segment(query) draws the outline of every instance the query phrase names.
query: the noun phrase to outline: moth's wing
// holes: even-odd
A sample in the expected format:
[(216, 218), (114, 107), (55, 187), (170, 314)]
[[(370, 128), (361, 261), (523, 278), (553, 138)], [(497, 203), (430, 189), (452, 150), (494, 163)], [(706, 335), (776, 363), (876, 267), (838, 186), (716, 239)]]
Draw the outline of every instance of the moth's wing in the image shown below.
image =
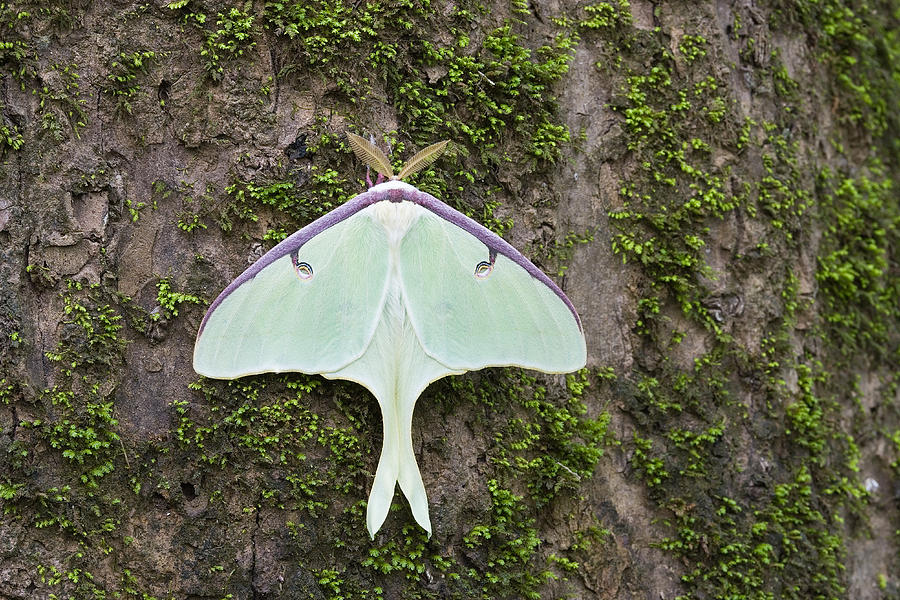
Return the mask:
[[(199, 332), (194, 351), (194, 368), (199, 374), (215, 378), (233, 378), (256, 373), (294, 371), (313, 373), (336, 371), (360, 357), (371, 339), (381, 316), (387, 288), (389, 253), (384, 228), (373, 220), (370, 211), (363, 210), (321, 231), (315, 231), (316, 221), (258, 260), (262, 268), (252, 267), (223, 292), (210, 309)], [(298, 249), (290, 240), (305, 240)], [(310, 227), (316, 233), (310, 237), (306, 234)]]
[[(555, 286), (521, 255), (498, 237), (477, 225), (482, 240), (466, 229), (424, 209), (421, 215), (410, 227), (401, 243), (399, 269), (409, 316), (423, 347), (428, 354), (451, 369), (477, 369), (489, 366), (513, 365), (554, 373), (571, 372), (584, 366), (586, 361), (585, 339), (576, 315)], [(479, 263), (491, 261), (485, 239), (496, 247), (503, 246), (505, 254), (497, 253), (492, 269), (484, 278), (476, 275)], [(460, 220), (470, 221), (454, 211)]]

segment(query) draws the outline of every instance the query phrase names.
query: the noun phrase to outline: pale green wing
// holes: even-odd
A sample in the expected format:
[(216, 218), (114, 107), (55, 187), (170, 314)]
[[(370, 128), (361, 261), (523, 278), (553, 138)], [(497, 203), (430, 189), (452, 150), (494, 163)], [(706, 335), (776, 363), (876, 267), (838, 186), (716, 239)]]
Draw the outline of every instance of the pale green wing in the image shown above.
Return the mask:
[[(413, 223), (403, 239), (400, 251), (399, 268), (409, 316), (425, 351), (436, 360), (452, 369), (478, 369), (483, 367), (513, 365), (554, 373), (570, 372), (585, 366), (586, 350), (583, 332), (572, 310), (554, 289), (505, 255), (497, 254), (490, 269), (491, 254), (485, 242), (458, 226), (428, 211), (423, 211), (422, 216)], [(480, 235), (503, 241), (484, 230)], [(516, 253), (521, 262), (528, 262)]]
[(368, 501), (366, 523), (372, 538), (385, 520), (392, 502), (397, 482), (408, 500), (415, 519), (431, 536), (431, 530), (426, 493), (413, 451), (411, 431), (413, 412), (417, 398), (429, 383), (443, 376), (461, 372), (449, 369), (428, 356), (423, 350), (409, 321), (403, 318), (399, 282), (392, 280), (382, 317), (371, 342), (362, 357), (339, 371), (322, 374), (326, 377), (346, 379), (358, 382), (368, 388), (378, 399), (383, 419), (383, 446)]
[[(293, 371), (316, 373), (338, 370), (360, 357), (371, 339), (381, 316), (387, 287), (389, 252), (384, 228), (373, 220), (369, 211), (361, 211), (313, 235), (298, 248), (287, 247), (287, 252), (252, 275), (253, 267), (235, 281), (211, 309), (198, 336), (194, 353), (194, 368), (199, 374), (215, 378), (233, 378), (256, 373)], [(272, 252), (285, 251), (277, 246)]]

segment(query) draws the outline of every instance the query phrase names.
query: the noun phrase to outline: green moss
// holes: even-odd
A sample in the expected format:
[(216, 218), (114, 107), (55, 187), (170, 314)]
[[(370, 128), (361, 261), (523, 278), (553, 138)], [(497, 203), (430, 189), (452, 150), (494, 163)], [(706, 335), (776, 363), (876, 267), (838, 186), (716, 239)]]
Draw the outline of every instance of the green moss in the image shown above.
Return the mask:
[(522, 598), (535, 599), (540, 598), (540, 587), (554, 576), (551, 572), (541, 566), (537, 559), (537, 549), (541, 542), (535, 529), (533, 518), (527, 516), (528, 512), (520, 497), (505, 489), (495, 480), (488, 480), (487, 485), (491, 500), (491, 513), (489, 522), (474, 526), (462, 539), (469, 548), (483, 549), (486, 554), (486, 564), (480, 569), (469, 569), (468, 576), (481, 582), (480, 597), (486, 600), (502, 598)]
[(520, 383), (514, 383), (508, 392), (518, 405), (530, 412), (526, 420), (512, 419), (507, 427), (498, 429), (494, 436), (496, 444), (492, 460), (499, 466), (509, 469), (514, 479), (526, 482), (537, 507), (549, 502), (563, 489), (577, 490), (583, 481), (591, 477), (605, 445), (612, 442), (606, 435), (610, 417), (608, 413), (602, 413), (595, 418), (586, 417), (587, 409), (582, 398), (589, 381), (584, 371), (567, 377), (569, 393), (561, 404), (549, 397), (545, 388), (536, 384), (537, 380), (524, 372), (519, 373)]
[[(414, 147), (422, 147), (438, 139), (451, 138), (465, 154), (477, 153), (485, 164), (497, 164), (529, 157), (543, 161), (555, 160), (570, 134), (556, 118), (551, 85), (566, 73), (577, 36), (563, 27), (553, 43), (532, 51), (524, 47), (512, 22), (481, 35), (471, 30), (476, 14), (463, 4), (448, 15), (433, 9), (429, 3), (398, 2), (357, 5), (323, 1), (298, 5), (280, 2), (266, 2), (264, 19), (267, 27), (277, 35), (288, 38), (298, 59), (318, 69), (347, 93), (347, 102), (363, 101), (371, 87), (368, 78), (348, 69), (349, 64), (369, 63), (388, 84), (390, 99), (404, 124), (402, 137), (411, 141)], [(454, 43), (432, 42), (435, 30), (448, 30)], [(516, 145), (500, 148), (500, 139), (514, 132)], [(458, 190), (436, 196), (453, 202)], [(408, 51), (401, 55), (396, 52), (401, 41)], [(288, 65), (281, 72), (286, 77), (294, 66)], [(473, 162), (468, 169), (481, 170)]]
[(666, 436), (673, 444), (677, 448), (687, 455), (687, 459), (681, 461), (679, 475), (690, 477), (703, 477), (707, 475), (706, 464), (706, 458), (714, 445), (720, 440), (724, 432), (724, 422), (720, 422), (699, 431), (693, 431), (689, 429), (674, 429), (667, 432)]
[(382, 574), (399, 573), (409, 581), (417, 581), (425, 571), (425, 564), (423, 560), (427, 540), (423, 531), (415, 525), (410, 524), (403, 527), (401, 531), (403, 535), (400, 539), (391, 539), (380, 545), (370, 547), (366, 558), (362, 561), (362, 565)]
[(0, 67), (14, 76), (24, 91), (25, 79), (35, 75), (34, 50), (28, 35), (28, 30), (33, 18), (33, 11), (4, 2), (0, 6), (0, 28), (3, 32), (3, 38), (0, 42)]
[(124, 203), (125, 207), (128, 211), (131, 222), (136, 224), (139, 220), (141, 215), (141, 211), (149, 205), (154, 211), (158, 208), (157, 204), (154, 200), (149, 203), (141, 201), (133, 201), (129, 198), (125, 198)]
[(224, 12), (217, 13), (215, 23), (215, 29), (206, 34), (205, 48), (201, 52), (201, 56), (206, 58), (207, 70), (214, 79), (220, 79), (223, 71), (221, 61), (223, 56), (229, 59), (235, 59), (241, 57), (244, 53), (253, 49), (257, 43), (252, 39), (254, 17), (250, 12), (252, 8), (252, 2), (246, 2), (242, 8), (233, 7)]
[(68, 281), (66, 292), (62, 294), (64, 318), (63, 338), (58, 345), (56, 351), (47, 353), (47, 357), (52, 361), (59, 363), (63, 374), (71, 378), (78, 371), (95, 367), (109, 367), (119, 363), (124, 345), (119, 333), (122, 328), (121, 317), (113, 306), (114, 298), (109, 296), (99, 285), (85, 286), (78, 282)]
[(592, 30), (623, 27), (632, 24), (632, 17), (628, 0), (615, 0), (612, 2), (600, 2), (585, 6), (583, 9), (586, 17), (579, 22), (579, 26), (586, 29)]
[[(364, 494), (361, 475), (366, 464), (360, 434), (367, 426), (352, 414), (346, 415), (349, 425), (329, 425), (309, 408), (310, 399), (321, 384), (321, 379), (302, 376), (244, 378), (224, 383), (201, 380), (190, 387), (203, 395), (202, 403), (194, 405), (182, 400), (173, 403), (177, 419), (173, 432), (181, 447), (201, 463), (220, 469), (230, 469), (249, 464), (286, 471), (282, 482), (263, 477), (257, 482), (268, 504), (287, 510), (305, 509), (314, 517), (329, 507), (323, 499), (327, 492), (354, 495)], [(320, 458), (310, 461), (310, 453)]]
[(521, 45), (519, 37), (509, 24), (492, 31), (484, 38), (480, 52), (473, 54), (458, 49), (468, 47), (468, 37), (459, 32), (456, 46), (438, 46), (423, 40), (421, 51), (424, 57), (420, 71), (446, 65), (447, 74), (439, 79), (438, 85), (429, 85), (420, 79), (408, 78), (398, 87), (395, 105), (404, 119), (418, 124), (418, 130), (434, 137), (449, 137), (460, 143), (466, 141), (470, 148), (479, 148), (482, 161), (489, 164), (514, 159), (515, 155), (503, 155), (499, 146), (500, 136), (510, 131), (529, 140), (522, 149), (526, 155), (552, 161), (558, 157), (560, 146), (569, 140), (568, 130), (553, 121), (552, 112), (554, 108), (552, 96), (548, 97), (551, 85), (566, 73), (577, 38), (572, 33), (560, 32), (552, 45), (538, 49), (536, 61), (533, 53)]
[(140, 597), (139, 588), (123, 574), (121, 580), (100, 581), (91, 573), (101, 561), (122, 548), (123, 539), (117, 530), (126, 512), (125, 503), (116, 495), (130, 462), (115, 412), (115, 393), (121, 377), (125, 346), (124, 330), (139, 311), (126, 299), (100, 286), (69, 282), (62, 296), (63, 314), (58, 345), (46, 355), (53, 369), (53, 386), (27, 398), (18, 387), (7, 388), (13, 407), (28, 406), (29, 418), (21, 418), (15, 426), (21, 439), (4, 449), (9, 462), (0, 491), (4, 501), (4, 519), (13, 519), (46, 543), (58, 545), (59, 551), (52, 554), (53, 564), (45, 564), (46, 556), (23, 555), (38, 562), (33, 578), (39, 589), (35, 592), (89, 598), (118, 597), (132, 589), (133, 597)]
[(385, 30), (395, 27), (402, 31), (412, 28), (412, 20), (431, 13), (430, 2), (418, 3), (406, 1), (372, 4), (357, 7), (344, 2), (319, 0), (302, 5), (286, 2), (266, 2), (264, 15), (268, 28), (277, 35), (289, 38), (305, 64), (327, 68), (327, 72), (332, 75), (337, 74), (342, 67), (348, 54), (354, 54), (367, 47), (371, 48), (369, 59), (373, 66), (380, 64), (380, 59), (392, 58), (396, 51), (392, 44), (378, 39)]
[(168, 278), (163, 278), (157, 284), (157, 301), (162, 311), (150, 314), (151, 320), (170, 319), (178, 316), (179, 312), (179, 306), (184, 303), (193, 304), (201, 304), (200, 298), (194, 295), (172, 290), (171, 284)]
[(187, 233), (191, 233), (195, 231), (207, 229), (207, 225), (201, 220), (205, 210), (214, 203), (213, 190), (211, 185), (207, 185), (205, 193), (195, 196), (193, 188), (182, 184), (183, 193), (181, 194), (182, 210), (179, 214), (176, 226), (183, 231)]
[[(756, 205), (751, 209), (754, 216), (761, 214), (769, 218), (770, 225), (785, 237), (786, 241), (792, 243), (800, 229), (800, 221), (812, 202), (811, 183), (800, 166), (798, 158), (799, 140), (790, 141), (790, 137), (774, 123), (763, 122), (762, 126), (765, 136), (761, 146), (764, 174), (756, 186)], [(771, 240), (781, 246), (781, 240)]]
[[(255, 213), (261, 207), (268, 207), (277, 211), (281, 220), (297, 224), (292, 227), (297, 228), (325, 214), (346, 201), (350, 196), (342, 190), (352, 187), (336, 170), (328, 168), (322, 169), (312, 166), (309, 179), (301, 188), (292, 180), (279, 180), (262, 183), (238, 181), (226, 187), (225, 191), (230, 197), (232, 203), (220, 212), (220, 224), (225, 231), (229, 230), (233, 227), (232, 216), (239, 216), (243, 219), (255, 221), (257, 217)], [(273, 232), (269, 237), (274, 241), (281, 241), (287, 234), (277, 234)]]
[(346, 573), (335, 569), (327, 568), (313, 571), (321, 592), (327, 600), (370, 600), (383, 598), (383, 590), (379, 585), (369, 588), (361, 587), (346, 579)]
[(826, 309), (825, 318), (830, 333), (839, 339), (842, 352), (849, 357), (861, 350), (883, 359), (896, 352), (898, 343), (894, 330), (900, 311), (900, 281), (890, 273), (890, 265), (900, 253), (900, 217), (893, 183), (880, 164), (874, 163), (869, 170), (854, 177), (842, 177), (826, 168), (820, 175), (820, 184), (825, 191), (819, 209), (826, 227), (816, 277), (821, 287)]
[(316, 381), (281, 381), (285, 396), (274, 398), (270, 403), (261, 405), (258, 401), (261, 393), (267, 387), (265, 378), (245, 378), (220, 384), (203, 379), (191, 385), (192, 390), (202, 393), (204, 401), (202, 412), (206, 417), (192, 418), (192, 405), (185, 401), (174, 401), (173, 406), (178, 417), (178, 424), (174, 431), (177, 439), (185, 446), (194, 450), (202, 462), (226, 466), (234, 456), (248, 451), (259, 460), (278, 463), (306, 459), (302, 449), (307, 441), (314, 438), (319, 430), (319, 417), (304, 407), (302, 399), (318, 385)]
[(156, 51), (144, 50), (146, 51), (121, 52), (109, 63), (107, 79), (109, 84), (103, 90), (117, 100), (118, 107), (131, 115), (132, 109), (132, 104), (140, 94), (141, 90), (140, 85), (137, 80), (139, 76), (148, 74), (149, 65), (157, 58)]
[(705, 57), (707, 53), (705, 48), (707, 41), (703, 36), (699, 35), (686, 34), (682, 38), (678, 46), (680, 53), (687, 62), (691, 62)]
[[(71, 134), (77, 138), (81, 129), (87, 125), (86, 101), (80, 95), (78, 65), (73, 63), (62, 64), (53, 60), (39, 61), (35, 40), (35, 30), (41, 30), (49, 24), (53, 27), (66, 28), (74, 17), (68, 12), (78, 10), (73, 7), (51, 5), (35, 5), (29, 2), (2, 2), (0, 9), (0, 75), (10, 75), (18, 84), (22, 92), (29, 90), (37, 99), (37, 110), (41, 130), (56, 143), (63, 141)], [(4, 105), (0, 102), (0, 153), (7, 148), (15, 150), (22, 148), (26, 141), (26, 132), (19, 129), (19, 125), (8, 121), (3, 114)]]
[(772, 59), (772, 78), (775, 86), (775, 90), (778, 95), (788, 100), (798, 100), (799, 83), (790, 77), (785, 66), (780, 59), (780, 53), (777, 49), (772, 52), (771, 61)]
[[(162, 180), (154, 180), (151, 185), (151, 205), (154, 210), (173, 202), (173, 198), (179, 203), (176, 212), (177, 219), (174, 226), (186, 233), (190, 233), (207, 230), (209, 220), (216, 220), (223, 228), (230, 227), (230, 218), (233, 207), (229, 205), (223, 207), (215, 187), (208, 183), (202, 188), (203, 192), (198, 194), (196, 190), (197, 185), (182, 180), (175, 184)], [(128, 201), (126, 205), (134, 223), (139, 217), (140, 211), (147, 203), (139, 203), (135, 204)], [(251, 214), (247, 218), (253, 220), (256, 216)], [(244, 213), (237, 213), (244, 217)]]
[(36, 429), (51, 448), (59, 451), (81, 483), (92, 489), (97, 489), (101, 479), (113, 470), (120, 443), (110, 387), (105, 379), (106, 372), (121, 365), (124, 342), (120, 336), (122, 316), (108, 303), (110, 299), (97, 285), (85, 289), (79, 284), (70, 281), (67, 292), (63, 296), (65, 316), (62, 338), (55, 351), (45, 353), (47, 358), (58, 365), (59, 382), (43, 392), (41, 400), (47, 417), (21, 422), (20, 426)]
[(56, 142), (65, 140), (70, 130), (77, 138), (80, 130), (87, 125), (87, 114), (84, 108), (86, 101), (81, 98), (76, 64), (62, 65), (55, 63), (50, 66), (60, 77), (50, 78), (34, 88), (33, 93), (37, 98), (41, 129)]
[[(10, 123), (3, 119), (0, 123), (0, 157), (7, 148), (13, 150), (19, 150), (24, 144), (24, 138), (17, 125)], [(2, 117), (5, 106), (0, 102), (0, 117)]]
[[(624, 207), (609, 213), (617, 232), (612, 248), (639, 267), (646, 282), (637, 303), (636, 331), (646, 340), (626, 408), (636, 425), (629, 447), (633, 468), (668, 515), (671, 532), (658, 545), (685, 562), (685, 598), (840, 598), (845, 592), (843, 514), (863, 515), (867, 496), (858, 479), (859, 450), (853, 428), (871, 430), (864, 415), (842, 420), (843, 399), (856, 395), (845, 373), (828, 373), (823, 365), (837, 352), (853, 357), (858, 368), (860, 353), (875, 357), (890, 370), (896, 369), (895, 336), (884, 335), (897, 327), (895, 280), (883, 267), (894, 262), (896, 222), (892, 186), (876, 162), (862, 173), (824, 173), (816, 182), (797, 122), (800, 84), (791, 79), (777, 52), (765, 74), (781, 102), (771, 122), (737, 121), (718, 81), (703, 72), (707, 59), (694, 43), (678, 44), (686, 65), (676, 71), (666, 44), (649, 34), (631, 39), (654, 57), (648, 66), (621, 66), (622, 92), (611, 104), (620, 114), (627, 144), (639, 168), (619, 190)], [(728, 334), (728, 318), (709, 310), (712, 290), (729, 289), (744, 271), (765, 274), (777, 304), (760, 348), (743, 347)], [(807, 231), (824, 223), (818, 273), (825, 319), (799, 330), (800, 315), (809, 320), (813, 299), (800, 295), (798, 275), (771, 261), (808, 243)], [(755, 250), (734, 256), (725, 286), (714, 285), (717, 274), (706, 265), (708, 228), (719, 219), (742, 223), (753, 220)], [(777, 448), (778, 466), (763, 473), (756, 464), (736, 465), (728, 459), (749, 452), (740, 440), (749, 433), (754, 449)], [(687, 336), (702, 337), (707, 349), (690, 368), (676, 365), (668, 356)], [(758, 159), (758, 169), (737, 174), (713, 158), (741, 152), (745, 163)], [(750, 485), (755, 492), (733, 497), (721, 492)], [(684, 316), (675, 328), (673, 307)]]
[[(120, 439), (114, 428), (119, 422), (112, 416), (113, 402), (99, 395), (99, 384), (95, 384), (79, 401), (77, 409), (73, 403), (74, 397), (71, 391), (54, 388), (48, 391), (52, 403), (62, 415), (54, 421), (43, 425), (43, 433), (52, 448), (60, 450), (63, 457), (74, 463), (72, 471), (81, 471), (80, 477), (81, 482), (93, 488), (99, 487), (99, 480), (114, 469), (114, 453), (118, 452), (117, 443)], [(31, 422), (32, 427), (41, 423)]]
[[(858, 511), (865, 494), (855, 477), (854, 440), (834, 425), (839, 406), (825, 395), (827, 381), (819, 363), (809, 356), (791, 357), (791, 344), (776, 335), (758, 358), (726, 353), (698, 359), (691, 375), (675, 368), (645, 379), (636, 386), (639, 400), (632, 410), (649, 413), (639, 429), (650, 429), (652, 436), (634, 432), (632, 463), (655, 499), (673, 515), (667, 522), (674, 532), (660, 541), (659, 547), (684, 559), (688, 567), (681, 579), (691, 592), (685, 598), (707, 595), (712, 597), (775, 598), (840, 597), (843, 590), (843, 545), (838, 517), (844, 510)], [(726, 497), (718, 491), (731, 488), (742, 478), (724, 458), (740, 454), (733, 444), (742, 419), (749, 419), (756, 431), (777, 431), (780, 423), (784, 423), (782, 434), (791, 446), (792, 465), (785, 464), (772, 475), (777, 482), (762, 487), (772, 491), (759, 496)], [(720, 373), (730, 371), (768, 373), (766, 393), (771, 414), (751, 416), (730, 397), (734, 383)], [(796, 283), (788, 280), (787, 305), (796, 291)], [(793, 328), (792, 314), (786, 314), (786, 332)], [(667, 425), (663, 433), (654, 431), (662, 418)], [(797, 377), (796, 386), (787, 383), (788, 373)], [(756, 473), (754, 481), (765, 482), (768, 478)], [(819, 573), (812, 580), (802, 574)]]
[[(704, 237), (711, 219), (720, 219), (740, 206), (742, 198), (729, 195), (725, 183), (729, 175), (728, 169), (710, 169), (708, 165), (711, 148), (699, 135), (722, 120), (720, 114), (724, 105), (716, 81), (707, 75), (686, 89), (678, 89), (672, 77), (672, 60), (661, 48), (659, 59), (649, 70), (628, 73), (619, 98), (612, 107), (622, 113), (629, 149), (636, 153), (642, 176), (630, 179), (619, 191), (624, 201), (623, 207), (610, 213), (613, 224), (619, 231), (613, 239), (613, 250), (627, 260), (637, 260), (650, 277), (650, 298), (658, 295), (657, 290), (666, 289), (680, 305), (685, 315), (698, 315), (712, 332), (720, 333), (720, 327), (699, 301), (704, 291), (697, 286), (695, 273), (708, 278), (714, 277), (706, 265)], [(651, 310), (642, 314), (643, 321), (654, 320)], [(695, 120), (697, 110), (706, 116), (706, 122)], [(679, 199), (672, 206), (664, 199), (673, 198)]]
[(246, 2), (240, 7), (231, 7), (224, 11), (218, 11), (213, 18), (203, 11), (190, 0), (179, 0), (168, 4), (170, 10), (179, 11), (183, 23), (194, 27), (199, 31), (203, 39), (203, 46), (199, 54), (203, 60), (206, 72), (213, 81), (220, 81), (223, 77), (226, 63), (235, 61), (254, 48), (257, 42), (253, 39), (255, 30), (251, 2)]
[(669, 478), (669, 474), (665, 466), (665, 462), (661, 456), (656, 453), (652, 453), (653, 443), (650, 439), (642, 438), (636, 431), (633, 435), (633, 453), (631, 459), (631, 464), (642, 476), (646, 484), (651, 487), (659, 485)]
[(897, 130), (900, 101), (900, 81), (896, 76), (896, 66), (900, 57), (900, 35), (897, 30), (900, 17), (895, 9), (865, 0), (843, 2), (836, 0), (822, 0), (815, 2), (788, 2), (773, 13), (773, 25), (780, 28), (800, 27), (816, 34), (818, 56), (829, 68), (834, 75), (837, 86), (835, 97), (841, 99), (835, 106), (842, 120), (851, 127), (861, 127), (876, 139), (881, 138), (888, 147), (897, 150), (896, 135), (889, 133)]

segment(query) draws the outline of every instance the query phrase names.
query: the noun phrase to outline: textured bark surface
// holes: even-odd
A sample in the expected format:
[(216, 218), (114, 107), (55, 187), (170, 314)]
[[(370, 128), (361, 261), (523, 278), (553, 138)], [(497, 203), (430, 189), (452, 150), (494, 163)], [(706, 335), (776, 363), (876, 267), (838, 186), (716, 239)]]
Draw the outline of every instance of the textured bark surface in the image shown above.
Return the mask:
[[(900, 5), (893, 1), (703, 2), (409, 2), (19, 1), (0, 6), (0, 598), (313, 599), (374, 598), (900, 598), (900, 335), (900, 204), (894, 178), (900, 163)], [(503, 235), (561, 285), (582, 315), (590, 354), (587, 369), (567, 377), (496, 368), (442, 380), (428, 388), (415, 409), (414, 444), (429, 498), (434, 535), (427, 540), (400, 497), (374, 542), (365, 533), (365, 503), (381, 445), (381, 420), (375, 400), (360, 386), (303, 375), (252, 377), (233, 382), (202, 380), (190, 369), (194, 335), (206, 306), (220, 290), (277, 241), (363, 190), (365, 173), (343, 137), (348, 129), (373, 138), (399, 163), (429, 143), (449, 138), (453, 148), (412, 182)]]

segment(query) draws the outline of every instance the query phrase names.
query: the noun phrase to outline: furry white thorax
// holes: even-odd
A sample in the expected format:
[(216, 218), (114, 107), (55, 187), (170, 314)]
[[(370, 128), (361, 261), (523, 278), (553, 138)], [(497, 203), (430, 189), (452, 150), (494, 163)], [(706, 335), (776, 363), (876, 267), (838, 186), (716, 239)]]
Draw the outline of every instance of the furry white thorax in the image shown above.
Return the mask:
[(388, 275), (388, 291), (384, 308), (384, 321), (388, 326), (389, 336), (398, 349), (407, 350), (406, 346), (411, 340), (405, 339), (410, 332), (405, 330), (409, 328), (398, 267), (400, 243), (411, 226), (419, 216), (421, 208), (415, 204), (408, 201), (396, 202), (382, 201), (375, 204), (371, 207), (374, 217), (384, 228), (386, 232), (390, 256), (390, 265)]
[(423, 209), (414, 203), (407, 201), (395, 202), (387, 201), (376, 202), (372, 207), (374, 217), (386, 230), (389, 244), (392, 249), (396, 248), (410, 227), (421, 214)]
[[(418, 342), (412, 330), (407, 313), (398, 269), (400, 245), (404, 236), (420, 214), (421, 208), (409, 201), (393, 202), (385, 200), (374, 204), (370, 209), (375, 220), (383, 226), (387, 235), (390, 264), (388, 275), (388, 288), (384, 306), (382, 320), (385, 326), (383, 333), (389, 341), (388, 345), (394, 347), (396, 360), (401, 363), (406, 361), (406, 355)], [(395, 185), (402, 182), (390, 181), (383, 185)], [(399, 364), (393, 368), (400, 368)]]

